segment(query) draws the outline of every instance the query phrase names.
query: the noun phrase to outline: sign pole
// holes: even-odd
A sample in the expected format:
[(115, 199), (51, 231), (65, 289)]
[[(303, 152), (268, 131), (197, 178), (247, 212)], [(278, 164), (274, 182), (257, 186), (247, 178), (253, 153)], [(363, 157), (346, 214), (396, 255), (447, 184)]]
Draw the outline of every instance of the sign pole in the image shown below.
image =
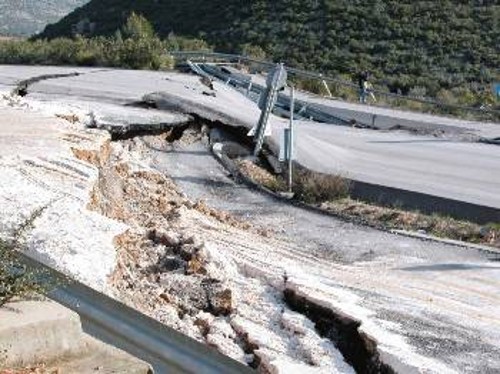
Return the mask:
[(290, 116), (289, 131), (288, 154), (288, 184), (289, 192), (292, 193), (293, 185), (293, 170), (294, 148), (294, 123), (295, 101), (295, 92), (294, 87), (292, 84), (290, 87)]

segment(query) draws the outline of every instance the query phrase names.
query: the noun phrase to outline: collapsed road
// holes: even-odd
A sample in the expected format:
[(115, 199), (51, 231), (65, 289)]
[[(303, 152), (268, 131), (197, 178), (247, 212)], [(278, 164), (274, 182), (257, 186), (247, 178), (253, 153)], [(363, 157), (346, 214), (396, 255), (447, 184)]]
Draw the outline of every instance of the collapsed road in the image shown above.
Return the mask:
[[(135, 87), (126, 85), (99, 93), (90, 82), (81, 97), (62, 97), (60, 90), (67, 90), (65, 80), (83, 79), (79, 76), (51, 81), (53, 94), (35, 91), (42, 82), (33, 86), (31, 106), (45, 111), (84, 112), (91, 108), (97, 122), (104, 118), (106, 124), (124, 125), (128, 110), (132, 110), (135, 124), (148, 117), (148, 129), (159, 116), (163, 127), (167, 122), (193, 124), (173, 138), (167, 134), (129, 134), (128, 138), (111, 144), (117, 153), (104, 149), (111, 163), (125, 157), (114, 166), (106, 164), (94, 153), (75, 151), (79, 161), (66, 162), (76, 181), (58, 188), (55, 180), (48, 180), (51, 191), (63, 190), (68, 199), (85, 202), (85, 189), (75, 197), (70, 197), (71, 186), (81, 186), (86, 175), (98, 174), (98, 183), (91, 194), (94, 211), (107, 218), (90, 228), (97, 232), (104, 226), (110, 227), (107, 234), (118, 235), (124, 223), (139, 230), (118, 239), (120, 251), (130, 257), (119, 258), (119, 279), (111, 286), (119, 297), (165, 323), (174, 323), (180, 331), (215, 346), (224, 353), (261, 369), (277, 371), (315, 369), (325, 372), (350, 372), (331, 344), (340, 350), (345, 361), (361, 373), (375, 369), (402, 372), (495, 372), (499, 370), (500, 321), (497, 312), (500, 302), (498, 295), (499, 277), (498, 255), (469, 249), (406, 238), (355, 225), (286, 205), (235, 183), (207, 149), (213, 137), (207, 129), (202, 131), (185, 102), (163, 100), (182, 114), (132, 108), (122, 105), (141, 100), (144, 92), (134, 93)], [(31, 253), (44, 252), (41, 258), (73, 275), (83, 276), (72, 263), (73, 247), (44, 248), (46, 240), (40, 240), (40, 228), (33, 238)], [(18, 178), (26, 175), (40, 183), (54, 173), (62, 178), (60, 161), (45, 158), (44, 163), (24, 163)], [(211, 99), (195, 77), (168, 75), (169, 83), (187, 92), (186, 96), (198, 103)], [(236, 104), (228, 115), (220, 105), (205, 115), (208, 129), (216, 122), (243, 125)], [(8, 207), (12, 198), (12, 216), (22, 200), (36, 207), (39, 203), (32, 198), (41, 194), (18, 190), (4, 201)], [(234, 296), (232, 311), (217, 306), (214, 294), (227, 295), (228, 288)], [(199, 268), (190, 251), (199, 247), (208, 254), (208, 263)], [(201, 282), (180, 272), (185, 266), (201, 270)], [(157, 73), (144, 72), (141, 82), (160, 85)], [(161, 293), (164, 304), (153, 305), (153, 295), (169, 286), (174, 293)], [(49, 216), (41, 218), (41, 223), (58, 231), (60, 222), (52, 222)], [(139, 200), (142, 186), (156, 180), (157, 184)], [(172, 194), (167, 205), (157, 196), (162, 190)], [(2, 147), (4, 157), (16, 152), (6, 144)], [(169, 304), (182, 306), (182, 313), (171, 313)], [(175, 290), (187, 293), (187, 299), (175, 299)], [(162, 233), (165, 229), (181, 231), (181, 236)], [(37, 150), (29, 147), (24, 151), (36, 159)], [(165, 243), (175, 244), (163, 259)], [(67, 214), (57, 206), (48, 214)], [(167, 180), (161, 179), (149, 170), (161, 171)], [(83, 136), (73, 129), (72, 142)], [(57, 240), (73, 238), (70, 230)], [(238, 104), (230, 91), (227, 95), (229, 102)], [(44, 174), (41, 167), (50, 165), (50, 174)], [(226, 95), (223, 87), (217, 87), (217, 95)], [(353, 357), (366, 357), (364, 365)], [(175, 193), (170, 178), (181, 191)], [(27, 102), (19, 101), (11, 105), (24, 106)], [(90, 283), (93, 275), (91, 271), (85, 278)], [(371, 354), (358, 356), (359, 349)], [(97, 133), (89, 132), (85, 137), (96, 137)], [(219, 289), (213, 278), (227, 289)], [(199, 326), (201, 333), (193, 331), (192, 326)], [(108, 100), (95, 101), (100, 94)], [(209, 315), (197, 314), (198, 307)], [(85, 245), (85, 256), (92, 256)], [(4, 172), (12, 169), (12, 160)], [(140, 295), (151, 296), (148, 302)], [(190, 201), (206, 200), (193, 205)], [(56, 248), (60, 254), (49, 253)], [(123, 76), (133, 72), (118, 72)], [(196, 291), (203, 296), (198, 301)]]
[[(404, 201), (405, 192), (418, 194), (411, 201), (417, 201), (413, 209), (432, 210), (432, 205), (438, 205), (431, 197), (439, 197), (455, 202), (463, 202), (468, 209), (484, 207), (484, 212), (480, 210), (472, 217), (461, 217), (484, 223), (498, 219), (500, 207), (500, 181), (497, 173), (492, 172), (500, 167), (500, 154), (496, 145), (469, 141), (473, 139), (497, 137), (499, 125), (456, 120), (379, 108), (368, 108), (345, 103), (332, 102), (332, 111), (341, 115), (343, 110), (350, 110), (348, 118), (356, 112), (371, 123), (372, 117), (367, 111), (377, 113), (379, 131), (310, 122), (299, 121), (297, 127), (297, 157), (300, 163), (313, 170), (328, 173), (338, 173), (348, 178), (375, 186), (383, 186), (403, 191), (398, 199)], [(209, 120), (248, 128), (254, 126), (259, 114), (257, 106), (230, 88), (219, 84), (214, 96), (208, 87), (199, 84), (194, 90), (192, 83), (198, 81), (198, 77), (173, 73), (141, 72), (125, 70), (39, 67), (38, 75), (78, 72), (79, 76), (42, 81), (32, 85), (29, 90), (32, 98), (60, 100), (69, 104), (90, 101), (101, 107), (108, 105), (108, 111), (117, 116), (117, 109), (112, 109), (111, 105), (134, 104), (146, 100), (164, 109), (176, 113), (196, 114)], [(0, 70), (0, 86), (14, 88), (18, 80), (24, 80), (35, 71), (33, 67), (2, 66)], [(273, 139), (276, 144), (287, 122), (277, 117), (272, 117)], [(327, 106), (330, 100), (312, 99), (316, 105)], [(141, 120), (120, 118), (121, 123), (140, 123)], [(430, 195), (430, 201), (420, 208), (417, 202)], [(458, 215), (465, 210), (459, 205), (452, 211)], [(187, 121), (181, 117), (178, 122)], [(417, 119), (410, 121), (411, 115)]]

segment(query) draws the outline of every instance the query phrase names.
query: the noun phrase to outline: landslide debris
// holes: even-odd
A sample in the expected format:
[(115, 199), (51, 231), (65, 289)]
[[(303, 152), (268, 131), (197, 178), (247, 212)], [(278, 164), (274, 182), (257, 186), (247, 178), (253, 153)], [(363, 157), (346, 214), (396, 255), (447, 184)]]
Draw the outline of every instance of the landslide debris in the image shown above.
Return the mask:
[(248, 361), (245, 352), (226, 333), (222, 335), (210, 333), (212, 324), (225, 325), (225, 329), (231, 331), (236, 340), (236, 334), (225, 320), (234, 310), (233, 292), (223, 275), (225, 270), (213, 264), (214, 250), (196, 236), (184, 234), (181, 217), (191, 214), (205, 216), (221, 224), (246, 229), (250, 226), (226, 214), (208, 207), (204, 202), (190, 202), (170, 179), (138, 163), (130, 157), (137, 152), (148, 152), (145, 143), (167, 147), (170, 141), (195, 141), (191, 138), (196, 132), (187, 131), (182, 140), (170, 133), (115, 143), (108, 142), (98, 151), (72, 150), (78, 159), (94, 164), (99, 169), (99, 176), (90, 198), (89, 208), (106, 216), (127, 223), (131, 229), (116, 238), (115, 243), (118, 253), (118, 260), (116, 268), (110, 279), (116, 294), (121, 300), (188, 335), (201, 341), (212, 341), (224, 353), (243, 362)]
[(224, 354), (258, 369), (262, 373), (286, 372), (286, 366), (323, 373), (352, 372), (333, 345), (319, 336), (310, 322), (298, 332), (290, 326), (289, 319), (301, 318), (285, 305), (280, 287), (281, 275), (276, 283), (272, 270), (270, 274), (255, 271), (251, 262), (242, 254), (245, 248), (251, 253), (273, 247), (276, 241), (261, 229), (212, 208), (202, 201), (191, 202), (170, 178), (148, 168), (150, 147), (172, 152), (182, 142), (203, 141), (204, 130), (186, 128), (182, 135), (162, 134), (151, 136), (141, 136), (117, 142), (107, 142), (98, 152), (73, 150), (78, 158), (94, 164), (99, 169), (99, 176), (91, 195), (89, 208), (106, 216), (126, 223), (130, 228), (114, 240), (118, 256), (116, 268), (110, 279), (116, 298), (191, 337), (214, 347)]

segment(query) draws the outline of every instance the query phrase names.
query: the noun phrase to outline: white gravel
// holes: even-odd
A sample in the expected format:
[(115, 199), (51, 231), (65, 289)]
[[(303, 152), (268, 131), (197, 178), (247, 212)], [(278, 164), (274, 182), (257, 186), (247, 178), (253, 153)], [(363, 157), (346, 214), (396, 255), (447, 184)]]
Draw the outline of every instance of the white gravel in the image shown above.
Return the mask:
[(47, 264), (53, 266), (99, 290), (107, 290), (107, 277), (114, 270), (116, 254), (113, 242), (114, 237), (126, 229), (125, 225), (106, 218), (87, 209), (91, 190), (97, 178), (97, 170), (94, 166), (77, 160), (70, 147), (97, 150), (108, 138), (104, 134), (85, 130), (83, 124), (74, 124), (55, 118), (54, 114), (71, 114), (69, 110), (56, 105), (46, 106), (16, 98), (12, 100), (7, 97), (0, 101), (0, 199), (0, 236), (5, 239), (12, 239), (21, 226), (32, 220), (32, 225), (19, 234), (29, 254)]

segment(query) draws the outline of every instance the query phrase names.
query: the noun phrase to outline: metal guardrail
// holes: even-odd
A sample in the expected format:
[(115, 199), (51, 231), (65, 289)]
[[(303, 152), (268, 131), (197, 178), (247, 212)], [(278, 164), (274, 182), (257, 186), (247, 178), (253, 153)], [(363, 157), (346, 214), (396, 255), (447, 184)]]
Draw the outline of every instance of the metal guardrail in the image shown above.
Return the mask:
[(200, 343), (121, 303), (77, 281), (68, 279), (65, 275), (23, 254), (18, 253), (19, 260), (30, 268), (36, 269), (37, 273), (46, 274), (60, 286), (47, 294), (50, 298), (79, 314), (84, 330), (97, 338), (115, 346), (152, 365), (156, 373), (203, 373), (212, 374), (255, 373), (250, 368), (221, 354), (214, 349)]
[[(266, 88), (260, 84), (252, 83), (247, 80), (242, 80), (230, 73), (226, 73), (217, 67), (209, 64), (196, 64), (190, 63), (191, 68), (195, 73), (200, 69), (212, 76), (243, 91), (248, 97), (250, 92), (255, 94), (258, 99), (265, 92)], [(331, 113), (327, 113), (316, 105), (300, 99), (295, 99), (295, 102), (294, 117), (298, 119), (310, 119), (319, 122), (348, 126), (352, 125), (351, 121), (338, 115)], [(283, 93), (279, 93), (274, 111), (280, 111), (286, 116), (290, 115), (291, 100), (289, 96)], [(357, 121), (357, 123), (367, 127), (371, 125)], [(193, 70), (192, 65), (196, 65), (197, 68)]]
[[(240, 55), (202, 51), (170, 51), (169, 53), (175, 58), (186, 58), (190, 59), (199, 58), (203, 61), (210, 59), (240, 62), (253, 63), (268, 68), (275, 66), (275, 63), (269, 61), (259, 60), (246, 56)], [(492, 109), (471, 107), (439, 102), (434, 100), (402, 95), (381, 90), (375, 89), (374, 92), (381, 96), (424, 104), (440, 107), (486, 114), (491, 114), (500, 117), (500, 110), (496, 110)], [(341, 85), (358, 90), (358, 86), (354, 83), (331, 77), (318, 73), (286, 66), (287, 71), (289, 74), (304, 78), (317, 80)]]

